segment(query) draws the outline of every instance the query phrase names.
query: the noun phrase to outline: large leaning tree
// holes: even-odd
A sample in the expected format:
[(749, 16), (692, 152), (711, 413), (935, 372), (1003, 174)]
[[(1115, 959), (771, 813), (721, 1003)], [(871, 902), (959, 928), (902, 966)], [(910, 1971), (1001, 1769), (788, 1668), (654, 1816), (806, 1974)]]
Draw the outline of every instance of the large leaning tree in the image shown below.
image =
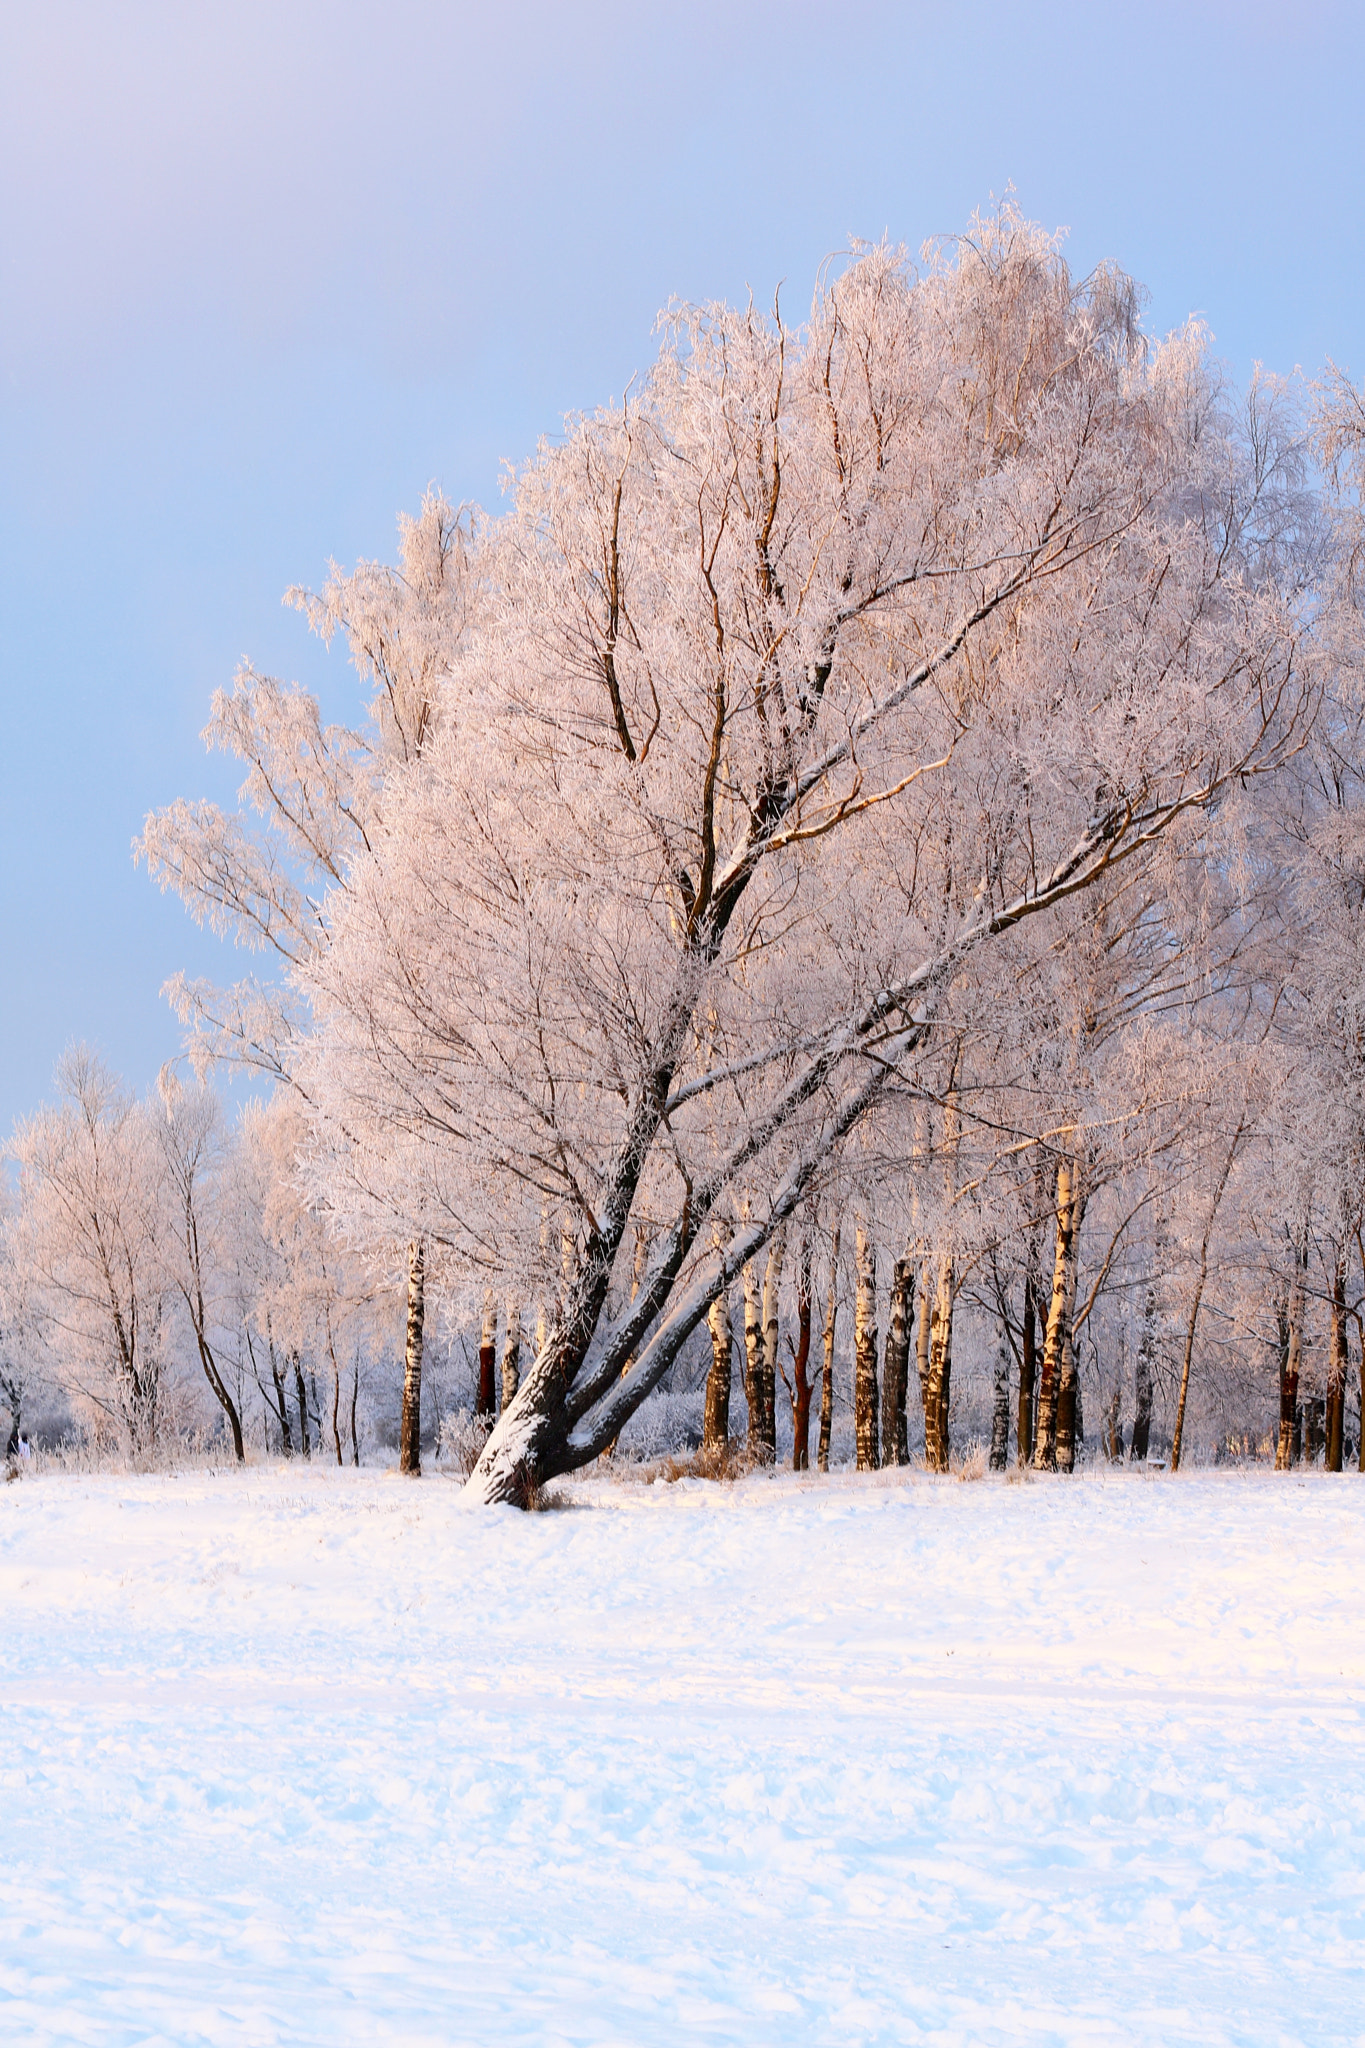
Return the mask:
[(1319, 662), (1307, 595), (1252, 539), (1269, 471), (1225, 407), (1198, 329), (1153, 346), (1137, 332), (1134, 287), (1111, 268), (1075, 283), (1054, 243), (1006, 208), (916, 271), (898, 250), (865, 247), (820, 287), (804, 327), (721, 307), (676, 310), (654, 372), (629, 400), (576, 421), (517, 476), (511, 510), (484, 531), (429, 746), (389, 775), (375, 831), (322, 907), (328, 937), (297, 970), (316, 1023), (300, 1069), (315, 1116), (315, 1186), (354, 1233), (438, 1241), (475, 1279), (543, 1307), (544, 1337), (467, 1483), (472, 1499), (511, 1502), (609, 1446), (725, 1290), (932, 1050), (946, 999), (980, 954), (1128, 863), (1232, 831), (1245, 788), (1293, 755), (1316, 711)]

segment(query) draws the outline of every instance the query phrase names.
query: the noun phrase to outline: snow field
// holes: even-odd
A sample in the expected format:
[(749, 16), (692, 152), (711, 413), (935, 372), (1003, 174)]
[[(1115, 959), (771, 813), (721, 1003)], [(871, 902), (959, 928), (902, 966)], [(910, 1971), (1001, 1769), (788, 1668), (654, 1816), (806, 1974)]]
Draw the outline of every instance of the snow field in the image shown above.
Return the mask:
[(958, 1483), (913, 1476), (570, 1487), (564, 1512), (467, 1511), (449, 1480), (276, 1467), (178, 1478), (40, 1477), (0, 1490), (0, 2041), (25, 2044), (524, 2043), (1311, 2043), (1365, 2040), (1365, 1629), (1365, 1486), (1349, 1476), (1091, 1474), (1068, 1481)]

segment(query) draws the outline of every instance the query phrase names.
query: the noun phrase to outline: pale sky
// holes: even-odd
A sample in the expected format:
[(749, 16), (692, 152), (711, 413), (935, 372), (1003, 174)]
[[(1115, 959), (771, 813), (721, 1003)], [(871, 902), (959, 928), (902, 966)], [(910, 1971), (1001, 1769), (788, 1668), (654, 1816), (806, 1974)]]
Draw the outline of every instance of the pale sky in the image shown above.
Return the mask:
[(141, 1087), (180, 1041), (159, 985), (180, 966), (228, 981), (248, 963), (197, 931), (131, 864), (129, 845), (146, 811), (179, 795), (230, 796), (234, 779), (198, 742), (211, 693), (247, 654), (264, 670), (311, 681), (347, 716), (355, 709), (342, 653), (324, 656), (278, 599), (291, 582), (319, 583), (329, 560), (392, 554), (396, 516), (434, 479), (456, 498), (496, 499), (500, 462), (521, 457), (570, 410), (614, 396), (651, 357), (653, 317), (670, 296), (806, 300), (821, 258), (859, 237), (950, 235), (1012, 182), (1027, 214), (1069, 233), (1074, 268), (1115, 257), (1148, 286), (1153, 329), (1202, 312), (1239, 380), (1257, 359), (1286, 374), (1333, 357), (1365, 378), (1365, 7), (1346, 5), (789, 5), (429, 4), (429, 0), (217, 7), (8, 1), (0, 24), (0, 1132), (44, 1097), (61, 1047), (81, 1036)]

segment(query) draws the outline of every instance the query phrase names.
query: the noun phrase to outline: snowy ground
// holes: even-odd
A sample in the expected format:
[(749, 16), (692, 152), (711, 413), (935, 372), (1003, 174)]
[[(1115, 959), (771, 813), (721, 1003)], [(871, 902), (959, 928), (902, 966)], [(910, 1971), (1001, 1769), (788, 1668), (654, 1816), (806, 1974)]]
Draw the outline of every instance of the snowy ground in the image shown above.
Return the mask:
[(968, 1484), (912, 1478), (575, 1489), (573, 1510), (537, 1516), (463, 1511), (450, 1481), (276, 1468), (236, 1477), (30, 1479), (0, 1490), (0, 2033), (4, 2043), (813, 2043), (1317, 2043), (1365, 2040), (1365, 1480), (1225, 1474)]

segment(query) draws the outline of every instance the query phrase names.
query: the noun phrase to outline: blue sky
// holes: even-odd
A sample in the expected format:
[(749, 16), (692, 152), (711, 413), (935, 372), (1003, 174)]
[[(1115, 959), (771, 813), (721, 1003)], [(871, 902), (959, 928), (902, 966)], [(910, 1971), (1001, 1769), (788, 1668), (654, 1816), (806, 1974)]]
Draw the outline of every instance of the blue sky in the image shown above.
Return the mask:
[(1316, 368), (1328, 354), (1365, 377), (1365, 10), (1358, 5), (922, 6), (453, 4), (87, 5), (31, 2), (0, 19), (0, 1130), (44, 1097), (62, 1045), (83, 1036), (141, 1087), (179, 1044), (159, 986), (179, 966), (228, 980), (240, 965), (133, 868), (128, 848), (146, 810), (179, 795), (230, 795), (233, 777), (199, 743), (210, 694), (247, 654), (263, 669), (311, 681), (338, 711), (352, 708), (344, 657), (323, 655), (279, 598), (291, 582), (319, 583), (328, 559), (391, 554), (396, 517), (435, 479), (455, 498), (495, 499), (501, 460), (519, 458), (569, 410), (615, 395), (650, 357), (653, 317), (669, 296), (807, 299), (817, 264), (854, 234), (907, 240), (951, 233), (1012, 181), (1029, 215), (1068, 229), (1075, 268), (1114, 256), (1147, 285), (1154, 329), (1203, 312), (1233, 370)]

